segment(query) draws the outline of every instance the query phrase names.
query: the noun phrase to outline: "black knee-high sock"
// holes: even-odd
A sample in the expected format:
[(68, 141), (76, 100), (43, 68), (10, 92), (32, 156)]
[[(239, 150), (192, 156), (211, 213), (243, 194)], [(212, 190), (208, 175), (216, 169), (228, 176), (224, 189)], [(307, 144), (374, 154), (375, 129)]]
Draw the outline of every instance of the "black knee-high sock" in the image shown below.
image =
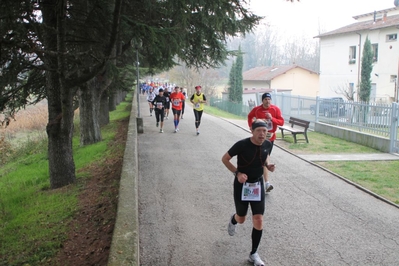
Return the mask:
[(237, 224), (237, 221), (235, 219), (235, 215), (233, 215), (231, 219), (232, 224), (235, 225)]
[(252, 249), (251, 254), (254, 254), (257, 250), (260, 243), (260, 242), (262, 235), (263, 230), (258, 230), (254, 228), (253, 228), (251, 237), (252, 239)]

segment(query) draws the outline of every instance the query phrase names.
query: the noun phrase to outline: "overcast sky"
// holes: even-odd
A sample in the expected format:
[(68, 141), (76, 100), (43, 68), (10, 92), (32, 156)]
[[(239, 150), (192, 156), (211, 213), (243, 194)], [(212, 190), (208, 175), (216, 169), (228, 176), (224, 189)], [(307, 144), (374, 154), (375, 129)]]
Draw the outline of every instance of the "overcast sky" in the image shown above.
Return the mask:
[(306, 36), (311, 38), (319, 34), (319, 28), (323, 32), (330, 31), (356, 22), (353, 16), (372, 12), (394, 7), (394, 0), (300, 0), (300, 2), (291, 3), (284, 0), (250, 0), (250, 8), (256, 15), (265, 16), (271, 27), (291, 36)]

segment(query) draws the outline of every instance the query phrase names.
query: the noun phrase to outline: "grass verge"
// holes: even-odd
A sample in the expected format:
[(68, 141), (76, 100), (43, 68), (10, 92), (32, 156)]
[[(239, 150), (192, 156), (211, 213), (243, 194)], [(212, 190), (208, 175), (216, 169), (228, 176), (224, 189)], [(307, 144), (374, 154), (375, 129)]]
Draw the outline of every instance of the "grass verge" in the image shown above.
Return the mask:
[(219, 109), (215, 107), (210, 107), (212, 106), (205, 105), (204, 108), (204, 112), (212, 115), (222, 117), (227, 119), (231, 119), (246, 120), (246, 117), (244, 117), (232, 114), (225, 111)]
[(77, 173), (77, 183), (60, 189), (49, 190), (49, 181), (46, 139), (41, 139), (39, 145), (35, 145), (36, 149), (32, 153), (30, 144), (20, 148), (18, 157), (1, 167), (0, 172), (0, 266), (27, 265), (45, 265), (55, 256), (67, 237), (68, 224), (76, 213), (80, 211), (77, 204), (79, 195), (86, 181), (80, 182), (91, 177), (87, 170), (94, 164), (105, 164), (108, 159), (123, 156), (124, 146), (115, 147), (115, 145), (110, 145), (115, 137), (118, 120), (129, 118), (131, 107), (131, 98), (120, 104), (115, 111), (110, 113), (110, 123), (101, 129), (103, 140), (96, 144), (80, 147), (79, 142), (79, 132), (75, 132), (73, 140), (74, 159)]
[(309, 143), (306, 143), (303, 135), (297, 135), (298, 142), (294, 143), (293, 137), (289, 134), (284, 134), (284, 140), (281, 140), (281, 132), (277, 132), (277, 139), (278, 144), (294, 153), (299, 154), (329, 154), (360, 153), (381, 153), (381, 152), (372, 148), (368, 147), (355, 143), (344, 140), (321, 133), (310, 131), (306, 134), (308, 135)]
[(375, 193), (391, 201), (396, 204), (399, 204), (399, 176), (397, 173), (397, 169), (399, 169), (399, 161), (352, 161), (348, 162), (342, 161), (330, 162), (315, 162), (318, 164), (330, 170)]

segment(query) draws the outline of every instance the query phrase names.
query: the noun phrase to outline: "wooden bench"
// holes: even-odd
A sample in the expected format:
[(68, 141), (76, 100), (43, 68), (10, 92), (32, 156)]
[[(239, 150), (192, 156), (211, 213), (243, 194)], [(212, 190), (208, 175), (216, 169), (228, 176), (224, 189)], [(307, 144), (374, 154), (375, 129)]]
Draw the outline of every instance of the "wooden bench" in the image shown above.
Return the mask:
[[(299, 134), (303, 134), (307, 143), (309, 143), (307, 135), (307, 131), (309, 127), (310, 122), (300, 119), (294, 117), (290, 117), (289, 121), (290, 127), (289, 125), (279, 126), (280, 131), (281, 130), (282, 137), (284, 140), (284, 132), (285, 130), (291, 132), (291, 135), (292, 133), (294, 139), (294, 143), (297, 143), (297, 140), (296, 135)], [(298, 126), (301, 128), (294, 128), (294, 126)]]

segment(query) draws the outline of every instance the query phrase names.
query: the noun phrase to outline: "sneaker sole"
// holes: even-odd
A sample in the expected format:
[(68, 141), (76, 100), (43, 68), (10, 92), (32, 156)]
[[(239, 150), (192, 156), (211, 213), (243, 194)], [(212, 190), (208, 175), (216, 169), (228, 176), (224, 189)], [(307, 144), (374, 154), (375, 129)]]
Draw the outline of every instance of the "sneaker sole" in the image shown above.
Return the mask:
[(265, 266), (265, 264), (255, 264), (255, 261), (254, 261), (250, 259), (248, 259), (249, 262), (254, 264), (254, 266)]
[(255, 260), (254, 260), (249, 257), (248, 260), (250, 263), (254, 263), (254, 266), (265, 266), (264, 262), (263, 264), (255, 264)]
[(271, 185), (267, 188), (266, 192), (271, 192), (269, 191), (273, 190), (274, 186), (273, 188), (273, 185)]

